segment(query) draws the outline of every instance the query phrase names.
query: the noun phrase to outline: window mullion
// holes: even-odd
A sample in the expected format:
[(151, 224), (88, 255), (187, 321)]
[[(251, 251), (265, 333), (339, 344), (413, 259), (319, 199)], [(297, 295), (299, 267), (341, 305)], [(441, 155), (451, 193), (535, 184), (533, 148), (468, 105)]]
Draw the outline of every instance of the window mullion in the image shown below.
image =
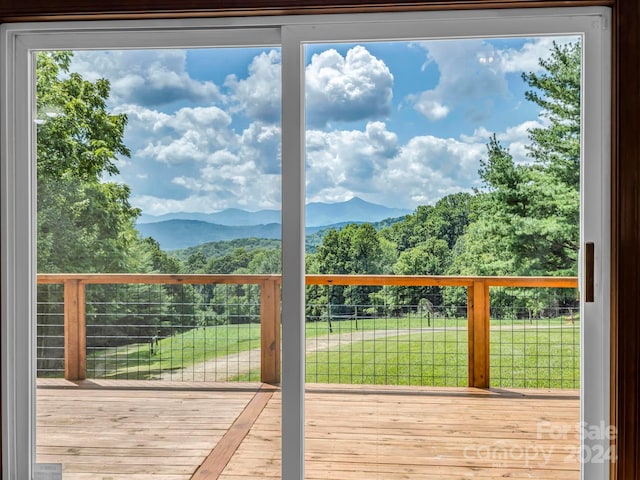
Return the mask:
[(299, 480), (304, 478), (304, 412), (305, 340), (304, 321), (305, 267), (304, 260), (305, 238), (304, 203), (305, 199), (304, 176), (304, 120), (302, 94), (303, 70), (302, 47), (294, 27), (284, 26), (282, 30), (282, 239), (282, 437), (282, 480)]

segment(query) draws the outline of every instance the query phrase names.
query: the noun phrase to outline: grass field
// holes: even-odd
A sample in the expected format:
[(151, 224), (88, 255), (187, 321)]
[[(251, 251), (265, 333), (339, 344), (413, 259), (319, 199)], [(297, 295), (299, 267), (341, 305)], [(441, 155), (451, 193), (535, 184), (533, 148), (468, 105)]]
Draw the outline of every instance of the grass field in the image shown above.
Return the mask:
[[(306, 382), (333, 383), (453, 386), (466, 386), (468, 381), (467, 364), (467, 331), (436, 331), (353, 343), (331, 351), (318, 352), (307, 356)], [(527, 329), (516, 326), (512, 328), (492, 331), (490, 349), (491, 385), (498, 387), (539, 388), (579, 388), (579, 331), (576, 327), (570, 333), (560, 329)]]
[(569, 325), (562, 328), (552, 325), (546, 328), (516, 328), (491, 331), (490, 354), (490, 375), (492, 386), (502, 387), (578, 389), (580, 385), (580, 330), (578, 325)]
[(260, 326), (256, 323), (197, 328), (160, 340), (153, 347), (153, 354), (149, 343), (130, 344), (119, 347), (95, 350), (87, 352), (87, 365), (88, 375), (99, 378), (134, 379), (144, 379), (156, 376), (163, 372), (185, 368), (200, 362), (260, 347)]
[[(456, 319), (403, 317), (333, 321), (331, 333), (327, 322), (311, 322), (306, 324), (306, 339), (312, 346), (307, 355), (307, 382), (332, 383), (455, 386), (467, 386), (467, 344), (466, 319)], [(533, 322), (527, 320), (491, 321), (491, 385), (501, 387), (579, 388), (579, 324), (569, 325), (563, 318)], [(186, 368), (198, 363), (258, 348), (260, 344), (260, 326), (256, 324), (225, 325), (200, 328), (159, 340), (152, 353), (150, 344), (135, 344), (89, 352), (87, 360), (89, 377), (139, 379), (154, 378), (164, 372)], [(241, 381), (256, 380), (260, 374), (254, 370), (231, 379)]]
[[(256, 324), (236, 324), (196, 328), (170, 337), (160, 339), (151, 352), (151, 345), (147, 343), (136, 343), (110, 348), (89, 350), (87, 357), (87, 368), (91, 376), (103, 378), (146, 378), (164, 371), (186, 368), (196, 363), (260, 347), (260, 326)], [(382, 329), (397, 330), (426, 327), (430, 324), (440, 327), (445, 325), (445, 319), (428, 320), (410, 316), (401, 318), (387, 318), (332, 321), (332, 334), (341, 334), (359, 331), (368, 331)], [(328, 322), (310, 322), (306, 324), (306, 338), (326, 336), (330, 334)], [(451, 319), (446, 321), (448, 326), (466, 325), (466, 319)]]

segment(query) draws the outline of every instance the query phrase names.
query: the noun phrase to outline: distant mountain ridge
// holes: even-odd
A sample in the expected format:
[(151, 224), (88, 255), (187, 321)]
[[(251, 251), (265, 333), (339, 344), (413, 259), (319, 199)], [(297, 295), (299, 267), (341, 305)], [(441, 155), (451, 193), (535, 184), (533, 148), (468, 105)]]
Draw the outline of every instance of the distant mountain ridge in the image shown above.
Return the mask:
[[(387, 207), (362, 200), (358, 196), (347, 201), (335, 203), (312, 202), (306, 205), (306, 227), (317, 227), (346, 222), (373, 222), (392, 217), (400, 217), (412, 213), (411, 210)], [(172, 213), (158, 216), (143, 214), (138, 220), (138, 225), (154, 223), (172, 220), (193, 220), (227, 226), (240, 226), (263, 225), (281, 222), (281, 214), (280, 210), (266, 209), (253, 212), (235, 208), (232, 208), (213, 213), (183, 212)]]
[[(238, 209), (229, 209), (212, 214), (190, 213), (177, 213), (155, 217), (143, 214), (136, 226), (142, 237), (153, 237), (164, 250), (174, 250), (187, 248), (206, 243), (232, 240), (243, 238), (281, 239), (280, 212), (275, 210), (263, 210), (256, 212), (250, 212)], [(374, 223), (390, 218), (402, 217), (412, 212), (407, 210), (392, 208), (370, 203), (356, 197), (348, 201), (333, 204), (323, 203), (311, 203), (306, 206), (306, 213), (308, 218), (306, 231), (307, 235), (331, 228), (342, 228), (349, 223)], [(311, 243), (317, 243), (317, 239)]]
[(281, 214), (279, 210), (263, 210), (252, 212), (234, 208), (230, 208), (219, 212), (209, 214), (205, 213), (191, 212), (179, 212), (155, 216), (146, 214), (142, 214), (137, 223), (140, 224), (145, 224), (176, 220), (183, 220), (198, 221), (227, 226), (246, 226), (268, 224), (281, 222)]
[(278, 222), (264, 225), (234, 226), (221, 225), (197, 220), (188, 220), (174, 219), (154, 223), (138, 224), (137, 228), (142, 237), (151, 237), (158, 241), (163, 250), (173, 250), (185, 248), (209, 242), (229, 240), (240, 238), (252, 238), (281, 239), (281, 226)]
[[(234, 226), (221, 225), (195, 220), (183, 220), (175, 219), (152, 223), (136, 225), (141, 237), (152, 237), (159, 243), (161, 248), (165, 250), (178, 250), (197, 246), (208, 243), (234, 240), (244, 238), (281, 240), (281, 223), (272, 223), (264, 225)], [(363, 223), (361, 222), (342, 222), (337, 224), (313, 227), (307, 227), (306, 232), (308, 237), (318, 232), (325, 232), (331, 228), (340, 229), (351, 223)]]

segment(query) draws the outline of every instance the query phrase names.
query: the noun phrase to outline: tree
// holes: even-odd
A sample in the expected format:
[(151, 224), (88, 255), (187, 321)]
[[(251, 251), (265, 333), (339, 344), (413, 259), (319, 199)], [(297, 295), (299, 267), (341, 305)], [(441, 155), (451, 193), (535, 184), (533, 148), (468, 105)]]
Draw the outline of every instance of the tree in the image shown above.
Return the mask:
[[(443, 275), (447, 271), (450, 260), (450, 251), (446, 241), (432, 237), (425, 242), (411, 249), (401, 253), (393, 269), (396, 275)], [(426, 299), (432, 304), (440, 305), (442, 303), (440, 297), (441, 287), (389, 287), (388, 291), (394, 300), (393, 304), (399, 306), (409, 306), (417, 309), (421, 300)]]
[[(475, 218), (454, 248), (454, 257), (450, 274), (505, 275), (576, 275), (579, 238), (579, 225), (581, 48), (580, 43), (561, 46), (554, 43), (550, 56), (538, 61), (544, 72), (523, 74), (522, 78), (530, 88), (524, 96), (541, 107), (541, 114), (549, 124), (529, 130), (530, 143), (528, 147), (531, 164), (517, 165), (508, 150), (499, 143), (494, 134), (487, 146), (487, 159), (482, 161), (479, 173), (484, 185), (477, 197)], [(550, 304), (550, 299), (532, 299), (525, 292), (502, 299), (500, 293), (492, 294), (492, 308), (506, 302), (524, 311), (541, 311), (539, 303)], [(575, 301), (569, 291), (554, 296), (556, 302), (566, 304)], [(452, 290), (445, 294), (452, 303), (459, 292)]]
[(413, 214), (405, 216), (403, 220), (392, 225), (382, 230), (382, 236), (394, 242), (397, 246), (399, 252), (418, 246), (431, 238), (446, 240), (449, 249), (453, 248), (459, 236), (463, 234), (470, 220), (470, 204), (473, 197), (470, 193), (460, 192), (448, 195), (439, 200), (435, 205), (424, 205), (418, 206)]
[(276, 274), (281, 273), (282, 268), (281, 249), (258, 249), (253, 252), (253, 256), (248, 265), (248, 269), (250, 273), (263, 274)]
[(127, 122), (126, 115), (112, 115), (107, 110), (106, 103), (110, 90), (109, 81), (102, 79), (92, 82), (84, 80), (78, 73), (69, 73), (72, 54), (68, 52), (40, 52), (37, 57), (36, 99), (38, 124), (37, 139), (38, 229), (38, 268), (40, 272), (127, 272), (135, 262), (131, 255), (131, 248), (139, 239), (133, 223), (140, 212), (129, 204), (130, 189), (125, 185), (105, 181), (105, 177), (118, 173), (117, 156), (129, 156), (130, 152), (123, 141), (124, 129)]
[[(577, 271), (577, 257), (579, 234), (580, 125), (580, 43), (563, 46), (554, 44), (550, 57), (539, 61), (545, 72), (524, 74), (522, 79), (532, 88), (525, 94), (527, 99), (539, 105), (549, 122), (548, 126), (531, 129), (529, 151), (532, 163), (524, 165), (516, 165), (510, 153), (493, 136), (487, 146), (487, 159), (482, 161), (479, 172), (484, 187), (479, 195), (477, 225), (468, 228), (464, 241), (464, 249), (458, 248), (460, 257), (454, 260), (455, 273), (480, 273), (479, 269), (486, 270), (488, 265), (492, 274), (541, 275), (575, 275)], [(472, 250), (488, 252), (494, 257), (480, 262)]]
[[(127, 116), (108, 113), (106, 104), (110, 90), (109, 82), (103, 79), (91, 82), (70, 71), (71, 52), (42, 52), (37, 55), (36, 83), (37, 147), (37, 259), (39, 272), (113, 272), (175, 270), (175, 266), (160, 254), (156, 244), (141, 241), (133, 223), (140, 212), (129, 204), (130, 189), (126, 185), (107, 181), (108, 177), (118, 173), (117, 158), (131, 154), (123, 141)], [(124, 287), (115, 292), (106, 286), (92, 286), (87, 292), (87, 323), (92, 332), (88, 346), (107, 346), (94, 344), (97, 337), (111, 338), (108, 342), (130, 342), (125, 336), (133, 334), (126, 325), (161, 323), (168, 309), (166, 299), (173, 294), (162, 289), (157, 293), (163, 300), (148, 307), (145, 319), (126, 311), (125, 304), (144, 303), (152, 294), (150, 286), (136, 288)], [(56, 300), (54, 292), (39, 288), (38, 297), (40, 305), (49, 305)], [(47, 330), (58, 321), (54, 316), (42, 311), (38, 322)], [(56, 337), (39, 335), (39, 347), (50, 349)], [(134, 339), (154, 334), (145, 325), (133, 333)], [(113, 302), (118, 295), (127, 298), (126, 302)], [(93, 318), (102, 318), (100, 326), (93, 325)], [(38, 367), (43, 368), (48, 360), (40, 359)], [(109, 301), (116, 307), (107, 312)]]
[(470, 220), (472, 195), (465, 192), (461, 192), (445, 196), (436, 203), (431, 211), (426, 222), (428, 237), (438, 239), (445, 241), (449, 250), (453, 248), (458, 238), (463, 234)]
[[(389, 241), (381, 242), (378, 233), (372, 225), (366, 224), (350, 224), (339, 231), (332, 228), (325, 236), (308, 264), (315, 272), (323, 274), (378, 274), (383, 272), (384, 268), (383, 262), (389, 258)], [(307, 317), (322, 318), (322, 316), (313, 305), (332, 305), (332, 312), (343, 315), (356, 315), (369, 307), (371, 294), (379, 290), (379, 287), (356, 286), (331, 286), (323, 289), (313, 288), (307, 288)]]
[(537, 200), (532, 222), (526, 226), (522, 241), (529, 241), (528, 251), (533, 260), (532, 267), (549, 275), (577, 275), (577, 256), (579, 245), (580, 180), (581, 84), (581, 43), (577, 43), (561, 46), (554, 43), (550, 58), (538, 61), (544, 70), (542, 74), (523, 74), (523, 78), (532, 89), (525, 93), (526, 98), (542, 107), (542, 115), (549, 120), (550, 126), (531, 129), (529, 152), (535, 163), (532, 168), (532, 181), (537, 190), (533, 198)]

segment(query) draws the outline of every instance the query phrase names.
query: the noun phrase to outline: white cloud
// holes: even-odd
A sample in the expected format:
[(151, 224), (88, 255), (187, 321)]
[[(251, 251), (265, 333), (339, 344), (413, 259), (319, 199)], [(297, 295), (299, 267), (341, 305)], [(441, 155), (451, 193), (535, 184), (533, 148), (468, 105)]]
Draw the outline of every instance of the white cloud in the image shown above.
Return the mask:
[[(446, 195), (462, 191), (469, 191), (481, 185), (478, 171), (481, 160), (487, 157), (486, 145), (492, 133), (482, 126), (469, 135), (460, 135), (459, 139), (438, 137), (426, 135), (413, 137), (405, 144), (399, 147), (395, 133), (387, 131), (385, 123), (371, 122), (364, 131), (343, 131), (325, 132), (314, 130), (307, 132), (307, 200), (333, 202), (347, 200), (355, 196), (390, 206), (409, 208), (422, 204), (432, 204)], [(497, 132), (496, 136), (510, 151), (515, 161), (521, 163), (530, 163), (531, 159), (527, 158), (528, 132), (530, 128), (545, 127), (544, 119), (524, 122)], [(374, 138), (385, 139), (378, 142)]]
[[(132, 203), (147, 213), (158, 214), (176, 211), (213, 211), (231, 207), (252, 209), (279, 208), (281, 160), (280, 144), (281, 130), (274, 122), (279, 116), (280, 104), (279, 80), (280, 70), (278, 52), (272, 51), (255, 56), (244, 79), (230, 74), (225, 83), (228, 95), (224, 99), (216, 89), (220, 106), (185, 107), (173, 112), (133, 103), (120, 96), (114, 112), (126, 114), (130, 117), (125, 140), (134, 155), (121, 165), (131, 182), (139, 180), (140, 190), (133, 189)], [(478, 186), (478, 161), (486, 156), (486, 143), (491, 133), (483, 127), (458, 138), (441, 138), (426, 135), (415, 137), (401, 145), (396, 134), (383, 121), (371, 121), (391, 114), (393, 77), (386, 64), (359, 45), (343, 56), (333, 49), (315, 55), (307, 69), (307, 114), (313, 128), (306, 132), (307, 196), (308, 201), (341, 201), (356, 196), (391, 206), (411, 208), (419, 204), (433, 203), (445, 195)], [(441, 41), (428, 43), (428, 61), (437, 63), (441, 76), (439, 84), (433, 89), (416, 94), (413, 98), (415, 109), (433, 121), (447, 117), (456, 109), (463, 109), (468, 117), (481, 118), (490, 106), (485, 99), (506, 94), (506, 74), (526, 64), (525, 59), (538, 56), (535, 42), (518, 50), (499, 51), (478, 39), (466, 43)], [(183, 90), (196, 96), (215, 85), (204, 82), (183, 82), (184, 57), (157, 52), (156, 59), (166, 70), (176, 74), (160, 78), (150, 72), (150, 59), (125, 69), (121, 58), (104, 58), (122, 71), (117, 89), (135, 92), (148, 87), (155, 93)], [(544, 125), (544, 118), (515, 125), (497, 133), (498, 139), (508, 147), (517, 162), (527, 162), (528, 129)], [(326, 131), (322, 130), (330, 121), (370, 120), (363, 129)]]
[(393, 76), (383, 61), (375, 57), (363, 46), (355, 46), (348, 51), (345, 58), (333, 48), (314, 55), (306, 69), (306, 104), (307, 120), (310, 125), (321, 126), (332, 120), (349, 121), (384, 118), (390, 114), (392, 97)]
[(541, 70), (539, 63), (539, 58), (547, 58), (552, 50), (554, 42), (559, 45), (565, 45), (570, 43), (574, 43), (580, 39), (574, 36), (565, 36), (561, 37), (538, 37), (526, 43), (519, 49), (510, 49), (500, 50), (496, 52), (497, 57), (501, 70), (506, 73), (519, 72), (537, 72)]
[(386, 196), (389, 201), (395, 196), (402, 197), (404, 205), (432, 204), (444, 196), (456, 192), (468, 190), (478, 182), (477, 172), (480, 158), (485, 154), (485, 146), (481, 143), (466, 143), (450, 138), (441, 138), (430, 136), (413, 137), (388, 165), (387, 171), (384, 176), (384, 182), (389, 186)]
[(450, 110), (449, 107), (443, 105), (436, 100), (429, 98), (433, 96), (433, 92), (424, 92), (419, 100), (415, 105), (416, 110), (420, 112), (430, 120), (435, 121), (445, 118), (448, 114)]
[(275, 122), (280, 118), (281, 102), (281, 74), (280, 55), (277, 50), (262, 53), (254, 58), (248, 68), (249, 74), (246, 79), (238, 79), (235, 74), (229, 75), (224, 84), (232, 91), (232, 101), (237, 104), (234, 108), (244, 111), (250, 118), (266, 122)]
[(548, 58), (554, 41), (561, 45), (576, 41), (578, 37), (538, 37), (525, 42), (519, 49), (499, 49), (487, 41), (481, 39), (430, 41), (419, 44), (428, 52), (425, 66), (436, 64), (440, 75), (438, 83), (434, 88), (411, 95), (409, 99), (416, 110), (432, 121), (442, 120), (454, 109), (461, 109), (467, 118), (474, 121), (481, 121), (486, 118), (494, 107), (494, 99), (508, 96), (508, 86), (505, 74), (523, 72), (540, 72), (539, 58)]
[[(486, 158), (486, 144), (491, 134), (486, 128), (479, 128), (469, 135), (462, 135), (457, 139), (425, 135), (412, 138), (404, 145), (399, 144), (397, 135), (382, 122), (369, 122), (363, 130), (340, 130), (336, 131), (308, 130), (306, 134), (306, 158), (307, 200), (330, 202), (347, 200), (355, 196), (391, 206), (413, 208), (420, 204), (432, 204), (447, 194), (469, 190), (480, 185), (478, 170), (481, 159)], [(205, 158), (181, 165), (180, 170), (171, 170), (176, 164), (166, 165), (167, 173), (173, 173), (169, 182), (182, 193), (166, 200), (153, 193), (134, 196), (131, 202), (148, 213), (159, 214), (174, 211), (213, 211), (231, 207), (238, 207), (253, 210), (263, 208), (280, 208), (279, 130), (271, 125), (254, 122), (225, 147), (208, 151)], [(517, 161), (527, 161), (525, 147), (528, 143), (528, 129), (544, 125), (539, 121), (528, 121), (505, 129), (497, 134), (497, 138), (507, 146)], [(182, 166), (196, 165), (190, 172)], [(274, 163), (273, 155), (279, 157)]]
[(150, 195), (134, 195), (131, 199), (132, 204), (147, 214), (154, 215), (161, 215), (176, 212), (213, 212), (224, 208), (219, 206), (212, 202), (210, 197), (204, 196), (191, 196), (184, 199), (173, 199)]
[[(230, 207), (263, 208), (280, 208), (280, 128), (272, 122), (280, 116), (280, 75), (279, 54), (275, 51), (257, 55), (250, 64), (246, 79), (228, 75), (225, 87), (227, 91), (224, 97), (213, 83), (196, 81), (186, 71), (186, 57), (184, 51), (132, 51), (128, 52), (78, 52), (73, 69), (89, 79), (112, 78), (112, 112), (127, 114), (129, 120), (125, 133), (125, 142), (132, 152), (132, 159), (120, 162), (122, 180), (132, 186), (132, 204), (148, 213), (157, 214), (172, 211), (212, 211)], [(161, 105), (178, 99), (187, 106), (174, 111)], [(245, 115), (256, 120), (243, 127)], [(150, 101), (153, 95), (168, 97), (163, 100)]]
[[(231, 207), (246, 208), (252, 210), (264, 208), (280, 208), (280, 128), (272, 125), (253, 122), (241, 134), (236, 135), (229, 131), (223, 137), (226, 141), (225, 145), (221, 145), (201, 139), (197, 130), (188, 130), (180, 137), (171, 143), (159, 145), (152, 144), (140, 152), (140, 156), (153, 156), (154, 160), (167, 164), (169, 168), (183, 160), (179, 175), (170, 178), (170, 183), (181, 190), (180, 198), (167, 199), (167, 203), (162, 203), (160, 197), (153, 195), (140, 195), (132, 198), (132, 203), (149, 213), (155, 214), (171, 211), (202, 211), (209, 212)], [(167, 123), (176, 123), (178, 118), (183, 117), (179, 113)], [(174, 171), (168, 170), (167, 175)]]
[(307, 200), (331, 202), (344, 200), (357, 196), (390, 206), (413, 207), (419, 204), (432, 203), (447, 194), (467, 189), (478, 182), (477, 172), (480, 158), (485, 154), (485, 143), (479, 142), (475, 143), (429, 136), (414, 137), (406, 145), (399, 147), (396, 134), (387, 130), (385, 123), (371, 122), (364, 131), (343, 131), (325, 132), (314, 130), (307, 132)]
[(132, 122), (138, 122), (139, 126), (150, 132), (156, 132), (163, 128), (170, 119), (171, 117), (169, 114), (155, 110), (150, 109), (139, 105), (131, 104), (121, 104), (113, 109), (113, 114), (119, 114), (123, 113), (127, 115), (130, 123)]
[(133, 205), (140, 208), (146, 213), (154, 215), (183, 211), (192, 212), (213, 212), (232, 207), (243, 208), (251, 210), (280, 208), (280, 197), (281, 187), (279, 175), (259, 175), (255, 166), (250, 163), (240, 163), (237, 159), (230, 164), (205, 167), (201, 169), (199, 177), (174, 177), (173, 183), (185, 189), (187, 193), (179, 198), (168, 198), (156, 195), (135, 195), (130, 199)]
[(315, 201), (321, 198), (325, 201), (337, 198), (344, 199), (347, 192), (360, 192), (369, 191), (373, 185), (375, 177), (385, 170), (385, 165), (398, 151), (397, 136), (386, 129), (386, 125), (381, 122), (369, 122), (363, 132), (358, 130), (325, 132), (320, 130), (310, 130), (306, 131), (307, 193), (309, 201)]
[(141, 156), (151, 158), (156, 161), (168, 164), (178, 164), (193, 161), (201, 161), (205, 160), (207, 156), (207, 152), (204, 148), (203, 142), (201, 141), (197, 132), (187, 132), (184, 136), (166, 143), (160, 141), (156, 143), (152, 143), (137, 153)]
[(130, 103), (149, 107), (163, 105), (182, 100), (211, 103), (222, 98), (218, 87), (212, 82), (193, 79), (186, 70), (186, 50), (122, 50), (100, 51), (76, 51), (72, 63), (72, 71), (76, 71), (89, 80), (94, 81), (98, 78), (111, 78), (111, 100), (113, 104)]
[[(134, 154), (168, 164), (179, 164), (192, 161), (204, 161), (211, 152), (224, 147), (233, 141), (233, 135), (229, 128), (232, 118), (225, 112), (217, 107), (207, 107), (183, 108), (171, 115), (145, 110), (139, 107), (132, 111), (132, 126), (138, 135), (138, 144), (144, 137), (144, 130), (151, 128), (156, 134), (146, 140), (143, 147), (139, 148)], [(156, 120), (148, 123), (149, 119)]]
[(269, 174), (279, 174), (281, 171), (281, 130), (279, 126), (271, 124), (266, 124), (259, 122), (253, 122), (249, 127), (244, 130), (239, 139), (240, 145), (239, 153), (242, 158), (251, 159), (258, 167), (260, 171)]
[(493, 60), (494, 56), (493, 47), (482, 40), (471, 39), (462, 41), (458, 40), (448, 40), (424, 42), (420, 45), (427, 51), (427, 62), (436, 64), (440, 74), (439, 82), (435, 88), (410, 96), (415, 109), (433, 121), (443, 119), (455, 108), (463, 109), (466, 117), (478, 121), (486, 118), (492, 103), (486, 101), (493, 96), (503, 96), (509, 91), (504, 73), (499, 70)]
[[(514, 160), (515, 163), (524, 164), (531, 163), (531, 158), (529, 158), (527, 146), (530, 145), (529, 133), (530, 129), (547, 127), (549, 123), (544, 117), (537, 120), (531, 120), (523, 122), (517, 125), (506, 128), (505, 131), (496, 133), (497, 140), (501, 142), (503, 146), (507, 147)], [(462, 142), (471, 144), (480, 143), (486, 144), (494, 133), (481, 126), (471, 135), (459, 135)]]

